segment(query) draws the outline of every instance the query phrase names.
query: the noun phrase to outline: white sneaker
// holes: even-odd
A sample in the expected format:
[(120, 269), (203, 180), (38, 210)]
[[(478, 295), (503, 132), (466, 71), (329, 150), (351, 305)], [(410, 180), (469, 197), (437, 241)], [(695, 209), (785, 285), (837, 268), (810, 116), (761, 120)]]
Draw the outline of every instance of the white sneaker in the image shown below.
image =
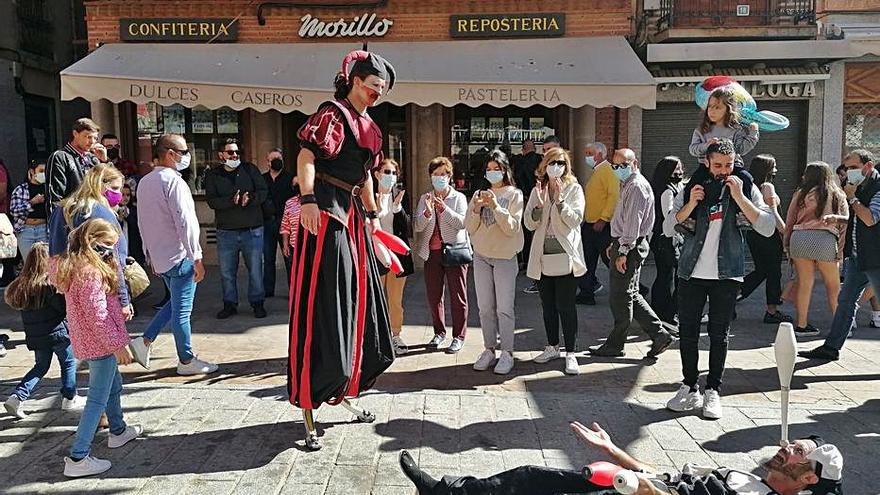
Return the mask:
[(399, 335), (392, 337), (392, 342), (393, 350), (396, 356), (404, 355), (408, 353), (408, 347)]
[(4, 357), (6, 356), (8, 351), (7, 350), (3, 344), (0, 344), (0, 357)]
[(580, 375), (579, 365), (575, 355), (570, 352), (566, 352), (564, 373), (568, 375)]
[(115, 435), (111, 433), (108, 436), (108, 447), (112, 449), (121, 447), (140, 436), (143, 432), (143, 427), (139, 425), (128, 425), (125, 430), (125, 431), (118, 435)]
[(65, 466), (64, 471), (64, 475), (71, 478), (85, 477), (102, 473), (110, 469), (112, 465), (111, 461), (99, 459), (92, 456), (88, 456), (78, 461), (74, 461), (69, 457), (64, 457)]
[(544, 351), (533, 359), (534, 363), (542, 364), (546, 363), (550, 361), (561, 357), (560, 352), (558, 346), (549, 346), (549, 345), (545, 347)]
[(438, 347), (443, 344), (445, 340), (445, 336), (443, 335), (434, 335), (430, 341), (425, 345), (428, 347), (434, 348)]
[(22, 402), (17, 395), (12, 395), (5, 401), (4, 406), (8, 413), (20, 419), (24, 419), (28, 416), (23, 410), (22, 406)]
[(507, 351), (502, 351), (499, 359), (494, 369), (494, 373), (500, 375), (505, 375), (509, 373), (512, 369), (514, 365), (514, 359), (511, 352)]
[(674, 397), (667, 402), (666, 407), (673, 411), (679, 412), (690, 411), (702, 407), (704, 402), (703, 395), (699, 392), (699, 388), (692, 392), (689, 386), (682, 384)]
[(206, 362), (194, 357), (189, 364), (178, 363), (177, 370), (178, 375), (185, 375), (183, 376), (194, 375), (209, 374), (218, 370), (218, 365), (212, 363)]
[(488, 369), (495, 362), (496, 358), (496, 354), (494, 349), (485, 349), (480, 355), (474, 364), (473, 369), (477, 371), (484, 371)]
[(143, 337), (139, 337), (132, 340), (129, 345), (129, 350), (131, 351), (134, 361), (138, 363), (146, 369), (150, 369), (151, 348), (146, 345)]
[(719, 419), (723, 416), (722, 406), (719, 393), (713, 389), (706, 389), (705, 398), (702, 412), (704, 417), (710, 419)]
[(87, 401), (87, 397), (83, 396), (75, 395), (73, 399), (69, 399), (65, 398), (62, 399), (61, 409), (65, 411), (74, 411), (81, 412), (84, 408)]

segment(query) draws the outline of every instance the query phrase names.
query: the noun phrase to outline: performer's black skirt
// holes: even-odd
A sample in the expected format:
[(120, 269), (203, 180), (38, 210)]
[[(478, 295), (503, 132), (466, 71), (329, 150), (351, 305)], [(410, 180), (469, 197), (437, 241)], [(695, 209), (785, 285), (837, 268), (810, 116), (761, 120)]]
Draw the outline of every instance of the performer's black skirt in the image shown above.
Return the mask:
[(316, 236), (300, 227), (291, 280), (291, 291), (288, 390), (291, 403), (300, 408), (315, 409), (323, 403), (338, 404), (344, 398), (358, 396), (360, 392), (371, 387), (378, 376), (392, 364), (394, 358), (387, 305), (369, 235), (356, 205), (351, 206), (346, 224), (322, 211), (321, 226)]

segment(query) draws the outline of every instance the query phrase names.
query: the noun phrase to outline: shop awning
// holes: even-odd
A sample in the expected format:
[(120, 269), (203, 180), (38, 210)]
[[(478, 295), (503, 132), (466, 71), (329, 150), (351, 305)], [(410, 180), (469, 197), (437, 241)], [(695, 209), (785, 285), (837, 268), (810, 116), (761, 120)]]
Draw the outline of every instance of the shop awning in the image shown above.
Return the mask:
[[(623, 37), (395, 43), (371, 43), (368, 49), (378, 51), (395, 65), (399, 80), (384, 100), (396, 104), (494, 106), (605, 106), (654, 108), (656, 91), (653, 79)], [(107, 44), (61, 72), (62, 100), (80, 97), (90, 101), (106, 99), (116, 103), (125, 101), (194, 107), (269, 110), (310, 112), (333, 95), (331, 82), (344, 54), (361, 45), (348, 43), (307, 43), (299, 44)]]

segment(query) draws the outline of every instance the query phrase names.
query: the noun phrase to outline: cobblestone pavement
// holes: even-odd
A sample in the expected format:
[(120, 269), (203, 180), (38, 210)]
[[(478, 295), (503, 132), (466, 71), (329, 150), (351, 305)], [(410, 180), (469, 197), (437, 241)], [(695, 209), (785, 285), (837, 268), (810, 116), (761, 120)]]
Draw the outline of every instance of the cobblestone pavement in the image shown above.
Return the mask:
[[(145, 493), (178, 493), (413, 494), (414, 490), (396, 465), (400, 449), (408, 449), (431, 475), (460, 474), (486, 475), (523, 464), (577, 468), (602, 456), (577, 443), (567, 426), (570, 420), (596, 421), (605, 426), (617, 443), (645, 461), (670, 470), (690, 462), (752, 470), (774, 450), (779, 437), (779, 396), (772, 346), (776, 327), (761, 324), (762, 299), (757, 294), (738, 307), (739, 319), (734, 323), (723, 392), (724, 418), (715, 422), (667, 411), (662, 406), (680, 381), (680, 363), (674, 348), (654, 362), (643, 359), (649, 345), (643, 336), (632, 336), (625, 359), (596, 359), (581, 355), (581, 376), (563, 376), (561, 360), (538, 366), (529, 360), (545, 345), (538, 295), (517, 294), (517, 365), (508, 377), (470, 369), (482, 346), (475, 296), (471, 298), (470, 334), (464, 350), (455, 356), (418, 347), (398, 361), (359, 402), (377, 414), (375, 424), (360, 424), (343, 408), (322, 407), (317, 413), (326, 446), (319, 452), (304, 451), (300, 413), (285, 401), (286, 299), (277, 297), (267, 302), (270, 318), (255, 321), (245, 308), (231, 320), (217, 321), (212, 316), (220, 307), (216, 269), (197, 299), (194, 346), (203, 358), (221, 363), (221, 373), (207, 377), (177, 377), (174, 373), (174, 347), (170, 335), (163, 335), (156, 348), (152, 372), (126, 366), (123, 405), (128, 422), (145, 425), (145, 437), (119, 450), (108, 451), (104, 434), (97, 436), (95, 454), (115, 463), (101, 478), (65, 480), (61, 460), (69, 448), (78, 418), (60, 410), (57, 364), (25, 407), (31, 415), (23, 421), (0, 415), (0, 493)], [(876, 485), (868, 481), (880, 448), (880, 330), (868, 329), (865, 312), (859, 316), (864, 324), (851, 339), (838, 362), (823, 365), (799, 360), (792, 386), (791, 436), (818, 433), (840, 446), (845, 456), (845, 487), (848, 494), (880, 494)], [(426, 342), (431, 334), (424, 305), (424, 285), (417, 275), (407, 283), (405, 339), (411, 344)], [(32, 355), (23, 344), (23, 333), (8, 332), (15, 347), (0, 362), (0, 397), (5, 398), (32, 363)], [(580, 308), (579, 348), (590, 346), (609, 332), (611, 321), (606, 292), (599, 293), (599, 306)], [(826, 330), (831, 318), (817, 289), (811, 322)], [(21, 321), (5, 306), (0, 309), (0, 328), (18, 329)], [(152, 311), (146, 302), (130, 328), (135, 335), (145, 326)], [(703, 350), (700, 363), (705, 371), (708, 355)], [(87, 377), (79, 375), (80, 387), (87, 385)], [(520, 277), (518, 290), (529, 283)], [(800, 348), (818, 344), (814, 338)]]

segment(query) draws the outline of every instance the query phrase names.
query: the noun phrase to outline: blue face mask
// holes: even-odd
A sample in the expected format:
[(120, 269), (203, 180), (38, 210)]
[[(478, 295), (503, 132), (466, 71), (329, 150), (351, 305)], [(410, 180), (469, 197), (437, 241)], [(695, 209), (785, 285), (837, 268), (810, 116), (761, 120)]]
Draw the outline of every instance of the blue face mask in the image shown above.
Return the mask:
[(485, 177), (489, 182), (489, 183), (494, 185), (503, 181), (504, 177), (504, 171), (491, 170), (486, 172)]
[(393, 174), (382, 174), (379, 180), (379, 185), (384, 189), (391, 189), (397, 182), (397, 176)]
[(847, 183), (858, 186), (865, 178), (861, 169), (847, 169)]
[(448, 187), (449, 183), (449, 177), (445, 176), (432, 176), (431, 180), (434, 190), (439, 192), (444, 190)]
[(623, 182), (632, 175), (632, 168), (628, 165), (622, 168), (617, 168), (613, 170), (614, 174), (616, 175), (620, 182)]
[(587, 166), (591, 169), (595, 168), (596, 163), (594, 157), (592, 156), (586, 156), (585, 158), (585, 162)]

